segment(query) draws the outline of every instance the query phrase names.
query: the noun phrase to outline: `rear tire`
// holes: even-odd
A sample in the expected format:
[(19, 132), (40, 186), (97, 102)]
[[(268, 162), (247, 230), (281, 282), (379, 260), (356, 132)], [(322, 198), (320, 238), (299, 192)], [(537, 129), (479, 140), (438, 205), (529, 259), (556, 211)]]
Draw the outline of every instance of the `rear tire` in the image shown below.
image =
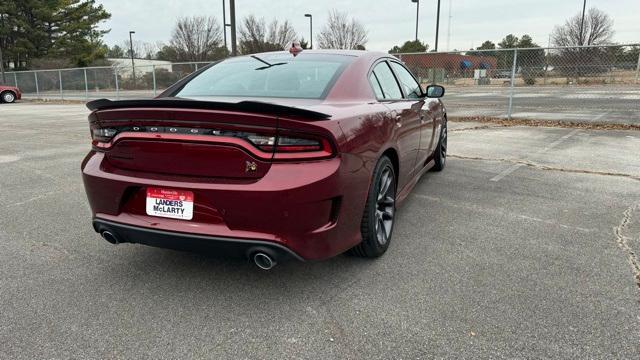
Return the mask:
[(445, 118), (442, 126), (438, 144), (435, 150), (434, 157), (435, 164), (431, 171), (441, 171), (445, 168), (446, 162), (447, 150), (448, 142), (447, 137), (448, 139), (447, 123), (447, 119)]
[(1, 102), (7, 103), (11, 103), (15, 102), (16, 96), (13, 92), (9, 91), (6, 91), (1, 94), (0, 93), (0, 98)]
[(388, 249), (391, 239), (395, 216), (396, 184), (396, 176), (393, 164), (388, 157), (383, 156), (378, 162), (374, 171), (373, 177), (365, 207), (361, 225), (362, 242), (349, 251), (350, 254), (361, 257), (374, 258), (383, 255)]

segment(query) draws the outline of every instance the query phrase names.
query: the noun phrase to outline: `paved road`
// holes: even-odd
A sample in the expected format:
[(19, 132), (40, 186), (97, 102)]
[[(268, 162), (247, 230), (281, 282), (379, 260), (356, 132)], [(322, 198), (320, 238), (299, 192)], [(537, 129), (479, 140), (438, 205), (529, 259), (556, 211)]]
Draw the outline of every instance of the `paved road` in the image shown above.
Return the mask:
[(348, 359), (501, 358), (636, 358), (640, 350), (640, 291), (635, 280), (640, 242), (640, 132), (575, 130), (558, 128), (482, 127), (474, 123), (451, 123), (450, 146), (452, 156), (444, 172), (426, 174), (400, 211), (391, 250), (376, 262), (342, 256), (321, 263), (284, 263), (270, 272), (260, 272), (242, 260), (223, 259), (132, 245), (111, 246), (92, 231), (78, 166), (89, 145), (83, 106), (14, 104), (0, 107), (0, 346), (1, 359), (66, 358), (340, 358)]

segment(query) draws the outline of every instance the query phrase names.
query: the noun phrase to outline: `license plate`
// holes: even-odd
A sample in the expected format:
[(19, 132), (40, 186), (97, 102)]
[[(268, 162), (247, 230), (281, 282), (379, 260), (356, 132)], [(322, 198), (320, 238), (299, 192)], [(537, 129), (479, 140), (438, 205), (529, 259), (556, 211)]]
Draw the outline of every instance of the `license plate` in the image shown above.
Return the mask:
[(162, 217), (185, 220), (191, 220), (193, 217), (193, 212), (194, 196), (193, 192), (188, 191), (156, 188), (147, 188), (146, 207), (146, 213), (151, 216)]

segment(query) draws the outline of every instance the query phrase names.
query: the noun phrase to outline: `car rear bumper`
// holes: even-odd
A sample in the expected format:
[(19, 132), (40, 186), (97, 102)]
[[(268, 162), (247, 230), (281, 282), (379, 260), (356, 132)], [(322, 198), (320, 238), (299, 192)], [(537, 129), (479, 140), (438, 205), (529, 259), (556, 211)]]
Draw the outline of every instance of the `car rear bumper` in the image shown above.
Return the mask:
[(265, 252), (278, 259), (294, 259), (304, 261), (302, 257), (286, 247), (272, 242), (247, 239), (240, 239), (190, 234), (152, 229), (111, 222), (96, 218), (93, 222), (94, 230), (101, 234), (108, 232), (112, 238), (108, 241), (120, 243), (137, 243), (156, 247), (188, 251), (212, 253), (236, 257), (247, 257), (256, 252)]
[[(368, 188), (368, 177), (353, 176), (355, 172), (346, 170), (341, 158), (303, 163), (274, 163), (263, 178), (253, 181), (235, 182), (216, 179), (187, 179), (154, 174), (134, 173), (112, 168), (103, 153), (91, 151), (84, 160), (82, 166), (83, 180), (97, 231), (102, 227), (126, 226), (122, 229), (114, 227), (114, 231), (123, 232), (124, 241), (171, 248), (205, 249), (218, 247), (221, 238), (225, 240), (221, 243), (256, 243), (284, 249), (300, 258), (307, 260), (325, 259), (339, 254), (356, 245), (360, 240), (360, 222)], [(148, 216), (145, 211), (146, 191), (147, 187), (188, 190), (194, 193), (194, 215), (192, 221), (188, 221)], [(164, 234), (159, 241), (152, 241), (154, 232)]]

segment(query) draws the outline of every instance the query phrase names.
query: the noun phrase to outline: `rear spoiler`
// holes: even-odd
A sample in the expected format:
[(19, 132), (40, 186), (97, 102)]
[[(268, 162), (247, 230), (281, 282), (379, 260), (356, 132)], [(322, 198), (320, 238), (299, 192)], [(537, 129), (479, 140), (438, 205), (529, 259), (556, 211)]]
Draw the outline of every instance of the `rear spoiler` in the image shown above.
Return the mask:
[(236, 103), (217, 102), (207, 101), (199, 101), (172, 97), (170, 98), (113, 101), (106, 99), (100, 99), (89, 102), (86, 105), (89, 110), (93, 111), (113, 109), (136, 108), (171, 108), (194, 109), (213, 110), (234, 111), (261, 114), (279, 116), (292, 116), (303, 117), (312, 120), (328, 120), (332, 115), (299, 108), (263, 102), (253, 101), (243, 101)]

